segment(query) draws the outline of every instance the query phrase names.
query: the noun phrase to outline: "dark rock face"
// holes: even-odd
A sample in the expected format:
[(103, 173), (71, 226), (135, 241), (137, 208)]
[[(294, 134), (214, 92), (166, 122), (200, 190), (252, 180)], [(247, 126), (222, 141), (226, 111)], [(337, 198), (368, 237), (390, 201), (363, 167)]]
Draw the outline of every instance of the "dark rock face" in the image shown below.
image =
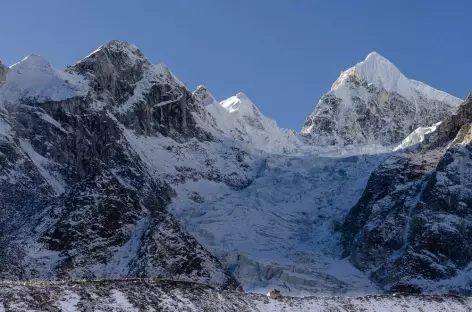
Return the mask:
[(0, 61), (0, 88), (5, 83), (8, 70), (8, 67), (4, 66)]
[(467, 131), (472, 119), (472, 92), (471, 92), (465, 102), (460, 105), (455, 113), (450, 116), (443, 121), (436, 132), (431, 134), (425, 138), (424, 145), (429, 148), (437, 147), (449, 143), (452, 139), (457, 139), (457, 143), (465, 139), (464, 135), (466, 135)]
[(94, 101), (106, 101), (110, 102), (109, 108), (117, 119), (127, 127), (136, 131), (140, 134), (152, 135), (158, 133), (171, 137), (180, 142), (186, 141), (187, 137), (195, 137), (201, 140), (211, 140), (211, 135), (199, 128), (192, 115), (193, 111), (202, 116), (206, 114), (202, 106), (193, 98), (191, 93), (181, 84), (163, 64), (155, 65), (150, 63), (136, 47), (127, 43), (118, 41), (113, 41), (76, 64), (68, 68), (69, 71), (78, 73), (88, 78), (90, 85), (94, 92)]
[(8, 130), (6, 135), (0, 134), (0, 251), (0, 274), (2, 278), (26, 280), (39, 279), (144, 276), (161, 276), (210, 284), (216, 286), (238, 287), (238, 283), (227, 274), (219, 262), (192, 237), (183, 230), (166, 208), (174, 193), (171, 187), (159, 177), (151, 174), (146, 165), (126, 139), (125, 131), (156, 136), (166, 136), (178, 143), (193, 140), (212, 140), (211, 134), (199, 127), (196, 118), (205, 119), (206, 115), (200, 103), (192, 98), (191, 94), (166, 68), (151, 64), (134, 46), (118, 41), (113, 41), (66, 70), (86, 76), (90, 89), (86, 96), (71, 98), (61, 101), (23, 104), (15, 103), (0, 108), (0, 127)]
[[(381, 284), (389, 286), (399, 284), (416, 286), (424, 290), (438, 290), (471, 293), (472, 286), (469, 269), (472, 259), (472, 166), (471, 123), (472, 99), (470, 98), (459, 107), (457, 113), (445, 119), (436, 132), (430, 135), (417, 152), (403, 154), (389, 159), (372, 174), (363, 196), (350, 212), (346, 218), (342, 228), (342, 240), (346, 255), (350, 255), (350, 260), (356, 267), (371, 273), (372, 278)], [(456, 279), (455, 283), (440, 283), (444, 279)]]

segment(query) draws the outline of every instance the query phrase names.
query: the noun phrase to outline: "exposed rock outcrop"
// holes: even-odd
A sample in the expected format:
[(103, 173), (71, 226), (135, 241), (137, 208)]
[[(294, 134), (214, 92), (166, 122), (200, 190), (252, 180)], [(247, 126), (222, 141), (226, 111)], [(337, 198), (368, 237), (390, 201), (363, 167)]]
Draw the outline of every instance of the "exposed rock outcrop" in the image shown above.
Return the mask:
[(0, 87), (2, 87), (6, 81), (8, 69), (9, 68), (1, 63), (3, 62), (0, 62)]
[(350, 256), (351, 262), (359, 268), (370, 273), (373, 279), (384, 285), (391, 286), (397, 284), (417, 286), (424, 291), (447, 291), (471, 293), (470, 269), (472, 262), (472, 254), (470, 250), (472, 243), (472, 138), (471, 133), (472, 113), (472, 98), (470, 97), (461, 104), (456, 113), (445, 119), (435, 132), (429, 133), (417, 152), (404, 153), (389, 159), (372, 174), (363, 195), (347, 216), (342, 228), (344, 249)]

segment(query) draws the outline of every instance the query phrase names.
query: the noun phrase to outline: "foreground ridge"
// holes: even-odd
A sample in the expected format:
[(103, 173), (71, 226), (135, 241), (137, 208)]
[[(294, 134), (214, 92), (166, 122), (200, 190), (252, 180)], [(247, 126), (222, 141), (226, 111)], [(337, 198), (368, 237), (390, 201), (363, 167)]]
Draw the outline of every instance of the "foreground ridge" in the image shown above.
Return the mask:
[(48, 307), (49, 311), (86, 311), (90, 309), (108, 311), (246, 311), (250, 312), (281, 311), (336, 311), (351, 312), (363, 310), (368, 311), (402, 312), (418, 310), (435, 312), (440, 311), (446, 307), (457, 312), (468, 311), (472, 308), (472, 299), (449, 294), (433, 295), (375, 295), (360, 297), (314, 297), (298, 298), (285, 296), (277, 300), (269, 299), (264, 295), (221, 290), (202, 284), (162, 279), (105, 279), (105, 280), (49, 282), (50, 284), (37, 285), (33, 283), (26, 285), (0, 284), (0, 310), (7, 311), (24, 312)]

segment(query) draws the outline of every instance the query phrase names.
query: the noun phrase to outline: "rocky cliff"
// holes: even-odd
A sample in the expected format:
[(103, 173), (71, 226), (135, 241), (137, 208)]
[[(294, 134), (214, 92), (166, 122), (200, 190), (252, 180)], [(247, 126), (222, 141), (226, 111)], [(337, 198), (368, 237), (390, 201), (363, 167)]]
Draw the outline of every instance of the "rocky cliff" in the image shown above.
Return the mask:
[(130, 135), (167, 138), (174, 142), (186, 142), (192, 140), (211, 140), (211, 133), (197, 126), (196, 118), (207, 118), (204, 109), (164, 65), (152, 65), (134, 45), (113, 40), (63, 72), (53, 69), (43, 57), (30, 56), (9, 68), (6, 84), (0, 89), (2, 108), (0, 130), (0, 205), (1, 215), (0, 274), (3, 278), (19, 280), (140, 276), (160, 276), (204, 282), (212, 285), (237, 287), (237, 283), (226, 272), (219, 262), (179, 225), (166, 208), (175, 192), (161, 176), (152, 173), (130, 142)]
[(425, 140), (416, 151), (403, 153), (390, 158), (372, 173), (363, 195), (347, 216), (342, 228), (345, 252), (356, 267), (368, 272), (374, 280), (389, 287), (404, 284), (423, 291), (447, 291), (471, 293), (471, 283), (470, 270), (472, 258), (470, 251), (472, 227), (471, 211), (472, 205), (472, 151), (471, 147), (472, 97), (470, 97), (460, 105), (456, 113), (448, 117), (432, 132), (426, 136)]

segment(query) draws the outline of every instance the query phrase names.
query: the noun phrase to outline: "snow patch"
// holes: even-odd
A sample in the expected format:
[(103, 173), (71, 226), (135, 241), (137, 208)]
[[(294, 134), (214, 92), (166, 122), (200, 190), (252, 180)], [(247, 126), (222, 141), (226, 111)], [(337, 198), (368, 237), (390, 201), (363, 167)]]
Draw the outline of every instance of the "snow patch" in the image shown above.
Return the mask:
[(49, 123), (60, 130), (61, 131), (66, 134), (68, 133), (60, 124), (59, 122), (58, 122), (49, 115), (45, 113), (40, 112), (36, 112), (37, 115), (43, 120)]
[(440, 122), (437, 123), (430, 127), (420, 127), (418, 128), (405, 138), (398, 146), (394, 148), (394, 151), (405, 149), (420, 143), (424, 141), (426, 135), (436, 131), (438, 126), (442, 123)]
[[(134, 258), (135, 259), (137, 255), (142, 242), (141, 241), (146, 230), (149, 226), (150, 218), (151, 217), (147, 216), (137, 221), (130, 239), (113, 254), (113, 258), (107, 263), (106, 268), (95, 268), (100, 271), (101, 275), (108, 276), (114, 278), (126, 276), (129, 274), (130, 268), (130, 264)], [(103, 274), (103, 271), (106, 271), (106, 274)]]
[[(79, 311), (77, 307), (77, 303), (78, 304), (80, 300), (80, 296), (68, 290), (66, 290), (64, 294), (64, 298), (62, 300), (58, 301), (58, 304), (62, 312), (74, 312)], [(1, 308), (0, 311), (1, 312)]]
[(1, 115), (0, 116), (0, 140), (4, 139), (5, 138), (9, 138), (10, 136), (11, 127)]
[[(137, 103), (145, 101), (145, 96), (150, 93), (151, 88), (158, 82), (163, 85), (167, 84), (174, 85), (182, 85), (168, 69), (164, 64), (156, 64), (144, 63), (144, 76), (136, 85), (133, 94), (123, 105), (119, 107), (119, 112), (124, 113), (128, 111)], [(177, 100), (172, 100), (165, 103), (160, 103), (160, 106), (171, 103)]]
[(111, 292), (112, 298), (114, 302), (109, 304), (110, 308), (112, 308), (114, 312), (115, 311), (140, 312), (139, 311), (139, 310), (133, 306), (122, 292), (118, 290), (114, 289)]
[(45, 180), (53, 189), (56, 193), (58, 195), (62, 194), (65, 190), (66, 184), (63, 179), (60, 175), (50, 170), (50, 167), (55, 164), (55, 163), (44, 157), (36, 152), (29, 141), (24, 139), (20, 140), (20, 145), (23, 150), (28, 156), (35, 165), (39, 172)]

